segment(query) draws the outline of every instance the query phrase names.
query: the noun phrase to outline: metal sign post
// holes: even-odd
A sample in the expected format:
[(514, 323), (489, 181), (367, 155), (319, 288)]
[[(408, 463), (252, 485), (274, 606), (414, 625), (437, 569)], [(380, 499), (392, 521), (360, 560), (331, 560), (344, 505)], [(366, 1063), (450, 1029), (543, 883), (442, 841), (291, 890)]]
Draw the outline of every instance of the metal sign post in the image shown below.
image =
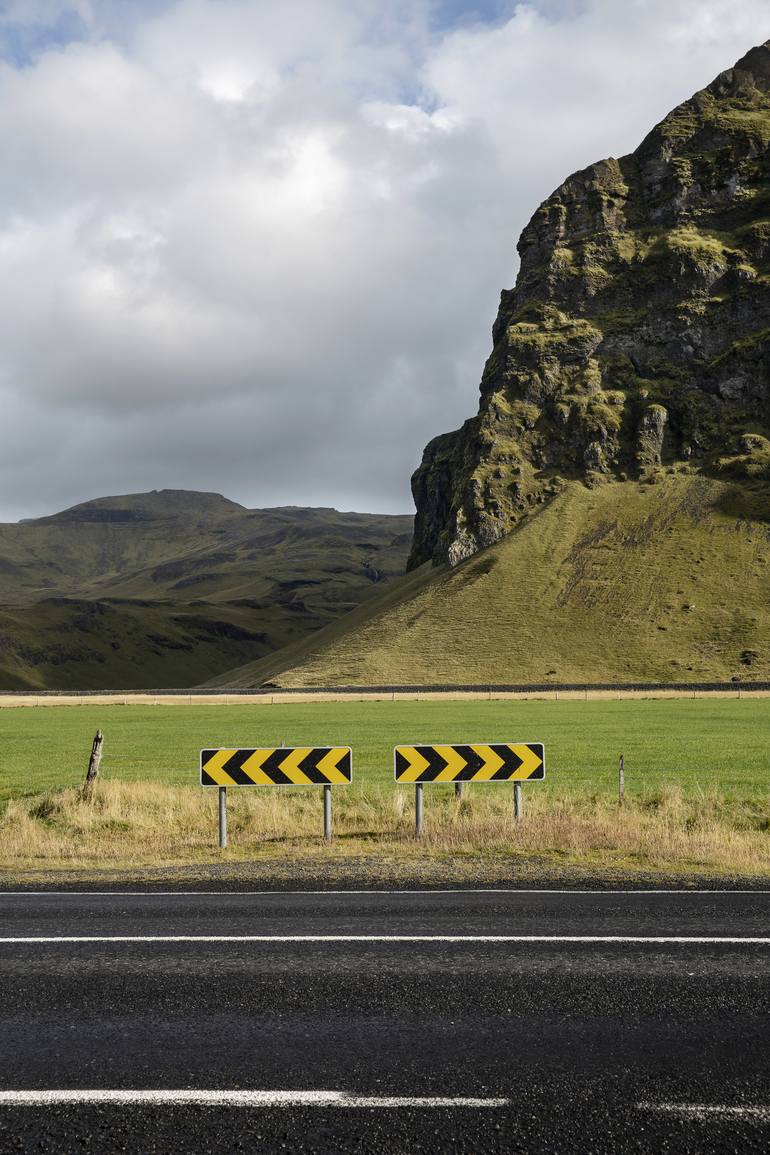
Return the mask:
[(324, 786), (324, 797), (323, 801), (324, 813), (324, 840), (328, 845), (332, 840), (332, 789), (329, 783)]
[(227, 788), (221, 785), (218, 792), (219, 816), (219, 846), (221, 850), (227, 847)]
[(417, 839), (421, 838), (423, 829), (423, 809), (424, 805), (423, 790), (423, 784), (419, 782), (415, 786), (415, 836)]
[(545, 757), (543, 743), (470, 743), (449, 745), (435, 744), (394, 747), (394, 770), (396, 783), (415, 785), (415, 832), (418, 839), (423, 831), (423, 784), (428, 783), (455, 783), (456, 794), (460, 784), (467, 782), (514, 782), (514, 812), (517, 822), (522, 818), (521, 780), (542, 780), (545, 776)]
[(226, 795), (228, 786), (304, 786), (323, 785), (323, 826), (325, 843), (332, 841), (332, 785), (348, 785), (352, 780), (352, 751), (350, 747), (282, 747), (274, 748), (213, 748), (200, 751), (200, 782), (203, 787), (217, 787), (219, 791), (219, 848), (227, 847), (227, 826)]

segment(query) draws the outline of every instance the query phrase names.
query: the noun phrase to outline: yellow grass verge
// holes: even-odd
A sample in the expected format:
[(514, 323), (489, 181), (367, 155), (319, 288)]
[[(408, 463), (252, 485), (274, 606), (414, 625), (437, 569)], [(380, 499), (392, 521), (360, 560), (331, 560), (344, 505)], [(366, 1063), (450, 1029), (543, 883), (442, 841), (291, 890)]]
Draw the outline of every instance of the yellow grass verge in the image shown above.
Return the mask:
[(77, 791), (67, 790), (9, 802), (0, 820), (0, 869), (13, 872), (84, 868), (162, 867), (254, 862), (286, 870), (343, 860), (351, 866), (360, 861), (363, 882), (388, 862), (391, 874), (415, 875), (422, 863), (473, 861), (508, 872), (535, 860), (546, 867), (576, 866), (600, 874), (605, 870), (727, 874), (748, 877), (770, 876), (770, 837), (766, 819), (749, 803), (730, 802), (715, 791), (685, 796), (675, 787), (630, 800), (622, 809), (607, 799), (576, 794), (555, 798), (544, 794), (527, 797), (524, 821), (513, 824), (509, 799), (482, 793), (457, 800), (449, 793), (427, 792), (424, 838), (417, 844), (413, 837), (412, 791), (373, 786), (364, 791), (337, 791), (334, 800), (335, 839), (331, 849), (321, 844), (321, 792), (240, 791), (229, 805), (230, 848), (223, 852), (217, 848), (216, 791), (139, 782), (107, 781), (98, 784), (92, 803), (84, 802)]

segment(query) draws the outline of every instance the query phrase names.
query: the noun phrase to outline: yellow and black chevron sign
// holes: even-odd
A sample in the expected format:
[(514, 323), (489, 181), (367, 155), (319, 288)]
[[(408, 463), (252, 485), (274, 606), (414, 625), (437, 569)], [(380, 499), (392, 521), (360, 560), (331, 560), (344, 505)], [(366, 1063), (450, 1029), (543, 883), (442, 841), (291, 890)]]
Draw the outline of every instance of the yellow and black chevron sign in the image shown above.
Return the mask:
[(544, 746), (540, 743), (503, 744), (499, 743), (475, 743), (471, 744), (396, 746), (394, 750), (395, 760), (395, 780), (400, 783), (483, 782), (494, 782), (543, 779), (545, 775)]
[(201, 786), (231, 786), (347, 784), (352, 781), (352, 752), (350, 747), (304, 747), (298, 748), (281, 747), (258, 749), (202, 749), (200, 756)]

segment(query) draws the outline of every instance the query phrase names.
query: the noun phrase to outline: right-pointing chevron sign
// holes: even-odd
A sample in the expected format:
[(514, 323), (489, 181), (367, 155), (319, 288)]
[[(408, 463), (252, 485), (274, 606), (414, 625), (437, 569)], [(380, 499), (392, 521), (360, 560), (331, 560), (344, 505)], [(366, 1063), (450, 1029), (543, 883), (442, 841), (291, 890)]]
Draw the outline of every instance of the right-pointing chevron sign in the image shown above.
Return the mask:
[(395, 780), (400, 783), (501, 782), (544, 779), (545, 773), (544, 747), (542, 743), (472, 743), (446, 745), (434, 744), (426, 745), (398, 746), (394, 747), (395, 765)]

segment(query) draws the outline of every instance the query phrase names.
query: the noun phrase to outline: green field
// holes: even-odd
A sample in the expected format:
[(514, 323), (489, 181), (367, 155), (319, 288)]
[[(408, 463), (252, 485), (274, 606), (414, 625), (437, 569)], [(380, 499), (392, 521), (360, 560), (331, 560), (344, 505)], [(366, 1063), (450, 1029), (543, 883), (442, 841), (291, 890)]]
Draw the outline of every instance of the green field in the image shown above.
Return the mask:
[[(0, 782), (0, 801), (81, 784), (94, 731), (100, 727), (106, 735), (102, 771), (105, 779), (146, 780), (170, 785), (197, 784), (199, 748), (215, 745), (342, 744), (353, 746), (355, 791), (392, 780), (392, 745), (401, 742), (504, 741), (537, 740), (546, 743), (547, 782), (532, 784), (525, 789), (550, 793), (576, 790), (601, 795), (616, 791), (618, 754), (625, 755), (627, 792), (631, 795), (674, 784), (687, 793), (714, 788), (737, 800), (767, 801), (770, 781), (770, 699), (571, 701), (306, 703), (250, 706), (92, 706), (5, 709), (0, 712), (0, 732), (4, 754)], [(494, 786), (477, 786), (477, 791), (496, 790)]]
[[(770, 699), (571, 701), (478, 701), (301, 703), (233, 706), (98, 706), (20, 708), (0, 710), (4, 757), (0, 785), (0, 873), (49, 879), (61, 871), (110, 872), (123, 880), (137, 871), (228, 871), (261, 884), (281, 879), (304, 885), (335, 879), (345, 884), (508, 880), (570, 878), (592, 879), (765, 878), (770, 874), (770, 813), (767, 766), (770, 743)], [(198, 752), (201, 747), (350, 744), (354, 751), (354, 783), (334, 790), (334, 843), (326, 848), (321, 840), (321, 791), (316, 788), (230, 789), (228, 807), (231, 840), (223, 852), (216, 844), (216, 791), (198, 786)], [(525, 821), (513, 822), (511, 786), (472, 784), (459, 800), (450, 785), (427, 788), (424, 838), (414, 840), (413, 791), (392, 781), (392, 746), (397, 742), (544, 741), (547, 780), (523, 784)], [(90, 802), (79, 791), (96, 727), (105, 731), (103, 774)], [(626, 757), (626, 805), (617, 805), (617, 761), (621, 750)]]

